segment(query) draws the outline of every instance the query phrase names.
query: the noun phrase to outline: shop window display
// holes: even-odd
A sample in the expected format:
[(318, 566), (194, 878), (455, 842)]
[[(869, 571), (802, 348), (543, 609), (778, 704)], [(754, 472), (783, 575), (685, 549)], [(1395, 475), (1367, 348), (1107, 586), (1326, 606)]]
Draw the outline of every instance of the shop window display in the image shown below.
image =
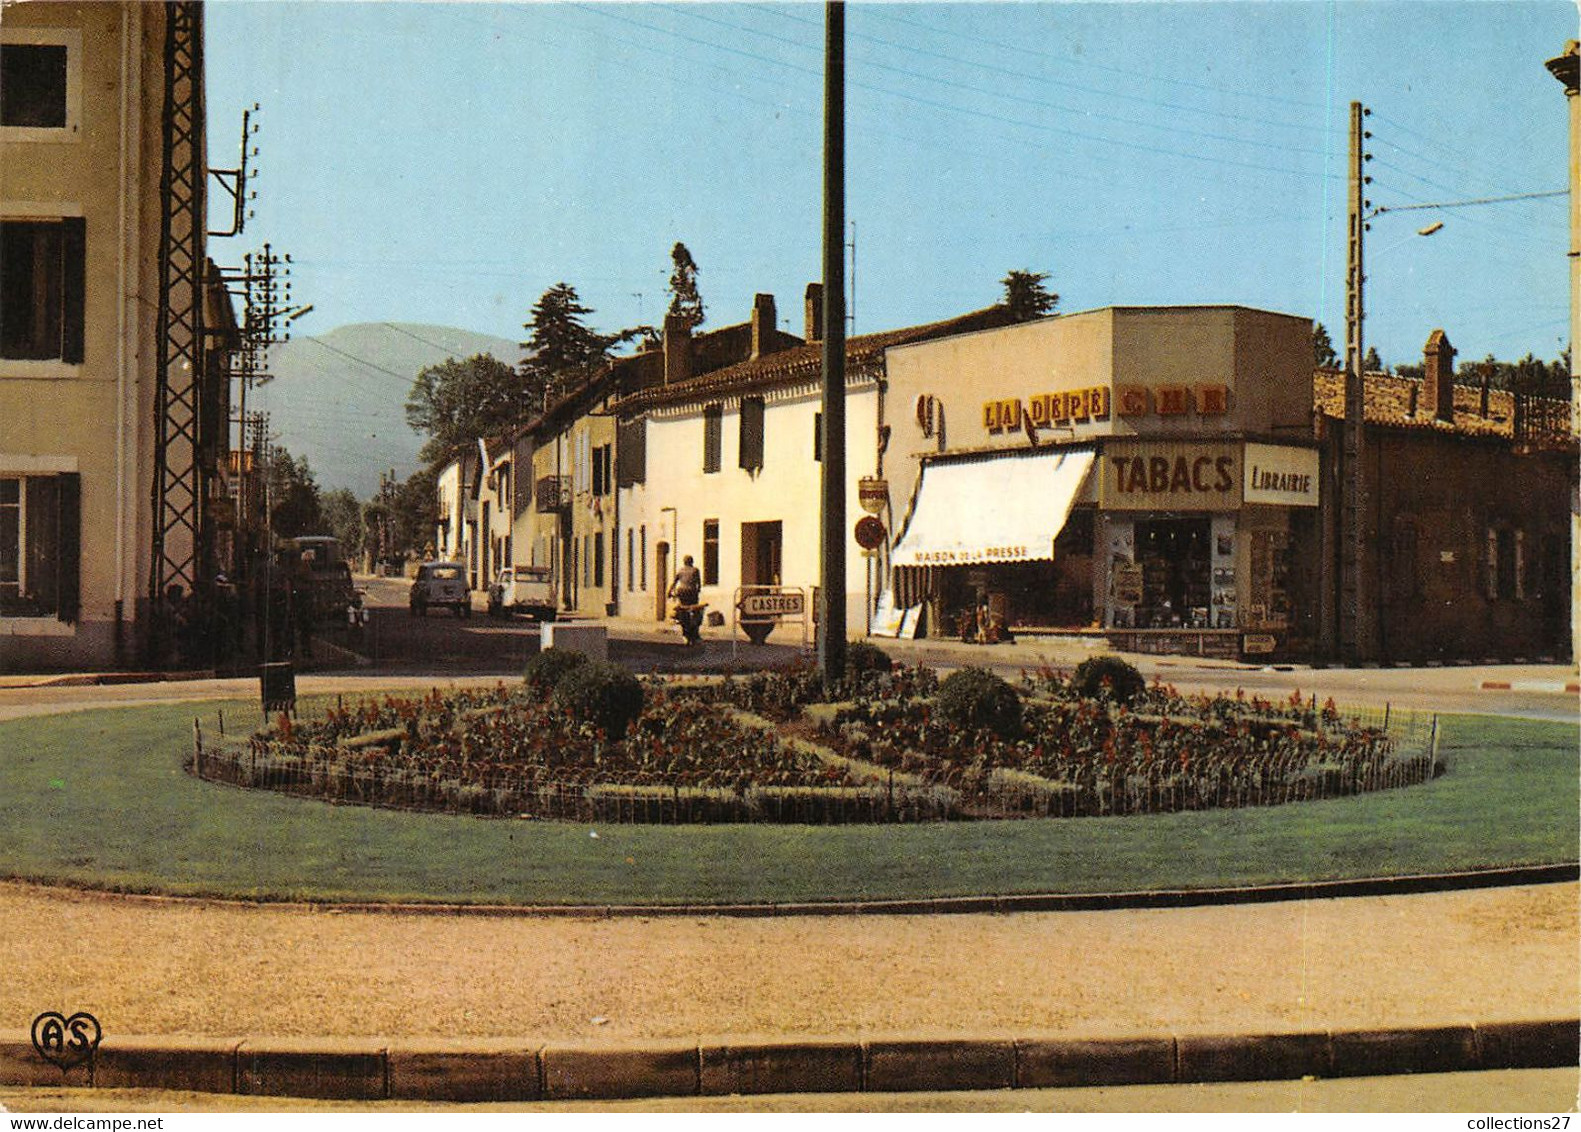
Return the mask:
[(1211, 624), (1212, 577), (1209, 517), (1204, 516), (1138, 521), (1135, 526), (1135, 561), (1141, 572), (1141, 600), (1135, 609), (1136, 628), (1208, 628)]

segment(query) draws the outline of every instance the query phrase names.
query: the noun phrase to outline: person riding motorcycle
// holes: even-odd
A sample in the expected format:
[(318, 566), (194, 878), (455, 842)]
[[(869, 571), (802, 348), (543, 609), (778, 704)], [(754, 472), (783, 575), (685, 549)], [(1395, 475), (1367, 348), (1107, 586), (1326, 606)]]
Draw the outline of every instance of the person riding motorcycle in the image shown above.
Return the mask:
[(666, 595), (676, 600), (675, 618), (682, 628), (683, 635), (689, 644), (699, 643), (701, 639), (700, 631), (703, 617), (703, 607), (699, 602), (701, 583), (701, 573), (694, 564), (692, 556), (686, 555)]

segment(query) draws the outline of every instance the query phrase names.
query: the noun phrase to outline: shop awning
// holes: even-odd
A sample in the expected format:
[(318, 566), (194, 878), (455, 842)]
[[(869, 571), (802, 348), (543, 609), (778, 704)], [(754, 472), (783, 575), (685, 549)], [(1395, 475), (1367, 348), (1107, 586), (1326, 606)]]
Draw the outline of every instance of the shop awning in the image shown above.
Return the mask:
[(968, 462), (925, 462), (905, 527), (891, 552), (892, 566), (945, 566), (983, 563), (1052, 560), (1053, 546), (1093, 465), (1096, 454), (1090, 449), (1056, 449), (1033, 454), (996, 456)]

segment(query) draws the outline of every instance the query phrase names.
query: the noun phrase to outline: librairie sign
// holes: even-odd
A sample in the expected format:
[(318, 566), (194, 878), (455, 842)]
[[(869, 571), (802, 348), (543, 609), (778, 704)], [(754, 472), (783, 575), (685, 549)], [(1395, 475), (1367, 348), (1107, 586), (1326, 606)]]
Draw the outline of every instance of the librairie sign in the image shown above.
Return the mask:
[(1244, 497), (1245, 503), (1316, 507), (1319, 502), (1319, 456), (1315, 449), (1248, 443), (1246, 447)]

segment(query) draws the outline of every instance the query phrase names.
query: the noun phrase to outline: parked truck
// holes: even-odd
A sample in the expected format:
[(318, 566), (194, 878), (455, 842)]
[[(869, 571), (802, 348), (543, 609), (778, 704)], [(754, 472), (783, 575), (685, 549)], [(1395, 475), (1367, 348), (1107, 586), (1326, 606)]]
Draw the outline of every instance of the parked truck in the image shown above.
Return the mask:
[(545, 566), (518, 565), (503, 567), (488, 590), (488, 614), (493, 617), (504, 617), (519, 612), (544, 622), (555, 620), (557, 607), (554, 582), (551, 569)]

